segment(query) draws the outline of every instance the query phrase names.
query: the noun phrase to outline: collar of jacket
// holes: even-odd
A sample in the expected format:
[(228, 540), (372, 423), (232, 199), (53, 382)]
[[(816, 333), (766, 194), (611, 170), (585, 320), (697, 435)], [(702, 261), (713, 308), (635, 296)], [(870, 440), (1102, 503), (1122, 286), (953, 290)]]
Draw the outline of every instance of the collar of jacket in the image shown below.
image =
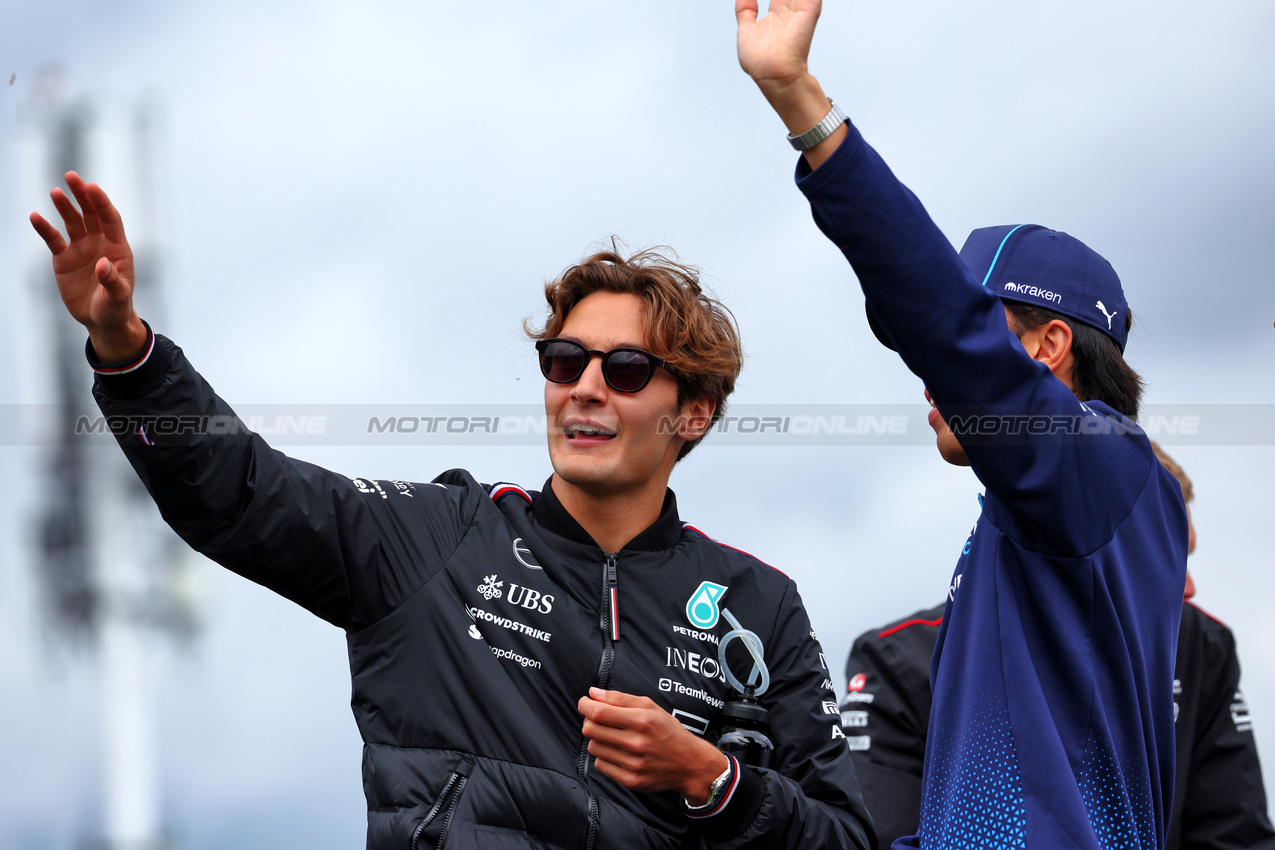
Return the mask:
[[(536, 522), (551, 532), (585, 545), (599, 546), (576, 520), (565, 509), (552, 490), (550, 477), (540, 492), (534, 495), (531, 510)], [(622, 549), (632, 551), (659, 551), (673, 548), (681, 538), (682, 526), (677, 509), (675, 495), (671, 489), (667, 489), (659, 518), (650, 526), (626, 544)]]

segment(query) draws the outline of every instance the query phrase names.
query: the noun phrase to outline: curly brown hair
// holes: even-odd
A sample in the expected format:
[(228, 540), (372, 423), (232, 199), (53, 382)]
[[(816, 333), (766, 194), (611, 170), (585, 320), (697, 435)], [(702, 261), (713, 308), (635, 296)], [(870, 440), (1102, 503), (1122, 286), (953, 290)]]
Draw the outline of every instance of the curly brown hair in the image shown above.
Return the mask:
[[(663, 360), (678, 381), (678, 408), (692, 400), (708, 398), (716, 405), (708, 428), (725, 412), (726, 403), (741, 369), (743, 356), (739, 333), (732, 312), (720, 302), (703, 292), (697, 269), (678, 262), (670, 248), (649, 248), (626, 257), (620, 253), (621, 245), (613, 238), (611, 248), (593, 254), (564, 270), (557, 278), (544, 285), (549, 314), (543, 326), (537, 329), (529, 320), (523, 322), (524, 331), (534, 340), (558, 337), (571, 310), (588, 295), (601, 291), (638, 296), (645, 304), (642, 318), (648, 350)], [(686, 456), (703, 437), (683, 445), (677, 460)]]

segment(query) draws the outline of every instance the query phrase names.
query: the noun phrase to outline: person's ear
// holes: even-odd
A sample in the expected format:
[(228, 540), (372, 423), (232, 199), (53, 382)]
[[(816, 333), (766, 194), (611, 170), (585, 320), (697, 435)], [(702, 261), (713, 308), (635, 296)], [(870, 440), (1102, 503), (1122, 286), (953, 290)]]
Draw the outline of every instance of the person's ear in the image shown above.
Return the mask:
[(1070, 377), (1074, 359), (1072, 354), (1073, 332), (1065, 321), (1054, 319), (1041, 326), (1022, 334), (1020, 341), (1029, 356), (1045, 364), (1053, 373), (1070, 386)]
[(711, 399), (706, 397), (690, 400), (683, 405), (679, 411), (677, 435), (687, 442), (691, 442), (704, 436), (711, 425), (713, 415), (716, 409), (716, 403)]

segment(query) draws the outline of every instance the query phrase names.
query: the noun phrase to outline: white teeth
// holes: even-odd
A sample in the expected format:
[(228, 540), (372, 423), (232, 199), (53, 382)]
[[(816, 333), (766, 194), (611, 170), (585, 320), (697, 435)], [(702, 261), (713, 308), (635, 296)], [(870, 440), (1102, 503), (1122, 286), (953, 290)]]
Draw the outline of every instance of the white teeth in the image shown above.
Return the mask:
[(579, 435), (588, 436), (614, 436), (614, 433), (596, 426), (580, 425), (569, 425), (566, 430), (567, 436), (575, 436)]

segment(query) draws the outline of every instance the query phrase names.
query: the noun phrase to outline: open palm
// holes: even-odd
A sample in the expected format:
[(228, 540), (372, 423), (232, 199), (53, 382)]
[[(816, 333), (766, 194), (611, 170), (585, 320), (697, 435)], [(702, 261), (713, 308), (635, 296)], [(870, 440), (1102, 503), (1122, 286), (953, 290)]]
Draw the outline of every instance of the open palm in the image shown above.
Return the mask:
[(758, 19), (758, 0), (736, 0), (736, 14), (738, 26), (737, 47), (740, 64), (744, 71), (760, 84), (771, 82), (782, 84), (799, 78), (806, 73), (809, 50), (821, 8), (821, 0), (770, 0), (767, 15)]
[(38, 213), (32, 213), (30, 218), (32, 225), (48, 246), (60, 295), (71, 316), (90, 329), (108, 331), (125, 327), (133, 315), (132, 298), (134, 276), (132, 252), (125, 235), (121, 217), (104, 191), (95, 184), (87, 184), (74, 171), (66, 174), (66, 182), (79, 204), (79, 210), (60, 189), (52, 190), (51, 197), (66, 227), (67, 238)]

